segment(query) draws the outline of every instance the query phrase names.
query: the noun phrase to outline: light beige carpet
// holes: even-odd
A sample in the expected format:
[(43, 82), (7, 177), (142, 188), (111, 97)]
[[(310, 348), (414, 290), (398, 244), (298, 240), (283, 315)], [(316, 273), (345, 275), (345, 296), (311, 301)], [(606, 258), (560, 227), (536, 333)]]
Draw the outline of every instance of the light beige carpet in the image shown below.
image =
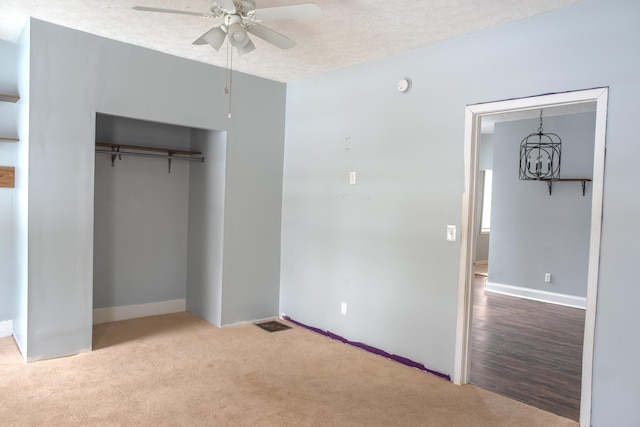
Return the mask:
[(472, 386), (456, 386), (444, 380), (298, 327), (272, 334), (250, 324), (218, 329), (188, 312), (96, 325), (94, 329), (94, 351), (76, 356), (25, 364), (11, 337), (0, 339), (0, 424), (4, 426), (23, 425), (71, 426), (82, 425), (253, 426), (574, 426), (573, 422)]

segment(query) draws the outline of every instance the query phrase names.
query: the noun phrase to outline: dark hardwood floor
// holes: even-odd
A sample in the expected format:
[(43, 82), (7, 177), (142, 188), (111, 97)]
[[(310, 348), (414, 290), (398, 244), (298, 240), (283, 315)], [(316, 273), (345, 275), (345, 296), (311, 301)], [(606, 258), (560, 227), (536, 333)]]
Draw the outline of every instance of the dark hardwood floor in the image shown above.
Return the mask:
[(475, 275), (474, 307), (472, 327), (470, 382), (480, 387), (576, 421), (579, 420), (583, 336), (584, 328), (584, 310), (512, 297), (484, 291), (486, 277)]

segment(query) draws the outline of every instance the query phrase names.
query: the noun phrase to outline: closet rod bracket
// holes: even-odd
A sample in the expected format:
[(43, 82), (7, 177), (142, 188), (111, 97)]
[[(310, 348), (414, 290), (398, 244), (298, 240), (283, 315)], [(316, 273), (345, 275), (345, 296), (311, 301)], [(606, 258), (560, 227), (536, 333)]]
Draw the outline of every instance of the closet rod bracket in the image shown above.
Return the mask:
[(122, 160), (122, 155), (120, 154), (116, 154), (114, 153), (119, 153), (120, 149), (120, 147), (118, 146), (113, 146), (115, 147), (111, 147), (111, 151), (115, 154), (111, 154), (111, 166), (114, 167), (115, 165), (115, 159), (117, 158), (120, 160)]

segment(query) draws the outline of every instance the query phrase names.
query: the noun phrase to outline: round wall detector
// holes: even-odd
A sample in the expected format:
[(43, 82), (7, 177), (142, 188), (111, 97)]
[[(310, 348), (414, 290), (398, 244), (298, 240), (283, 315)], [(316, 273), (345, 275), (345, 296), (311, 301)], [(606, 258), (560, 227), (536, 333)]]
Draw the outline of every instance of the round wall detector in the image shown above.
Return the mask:
[(397, 87), (400, 92), (406, 92), (410, 89), (411, 85), (411, 79), (409, 78), (403, 78), (398, 82)]

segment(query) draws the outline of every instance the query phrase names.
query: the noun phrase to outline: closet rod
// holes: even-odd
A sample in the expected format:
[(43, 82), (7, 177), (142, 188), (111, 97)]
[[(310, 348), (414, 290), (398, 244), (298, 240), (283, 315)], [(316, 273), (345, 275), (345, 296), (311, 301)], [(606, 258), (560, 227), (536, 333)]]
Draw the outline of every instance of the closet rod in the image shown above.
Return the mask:
[(96, 149), (96, 153), (108, 154), (116, 156), (122, 156), (120, 155), (130, 156), (149, 157), (156, 158), (177, 160), (196, 161), (204, 162), (205, 158), (203, 157), (192, 157), (172, 155), (167, 155), (148, 153), (124, 152), (118, 151), (104, 150)]
[(113, 168), (115, 161), (116, 157), (121, 160), (121, 156), (123, 155), (143, 157), (156, 158), (166, 159), (168, 162), (168, 173), (171, 173), (171, 161), (174, 160), (195, 161), (199, 161), (204, 163), (205, 159), (204, 156), (200, 157), (193, 157), (173, 155), (170, 154), (166, 155), (149, 153), (127, 152), (107, 150), (96, 149), (96, 153), (105, 154), (111, 155), (111, 164)]

